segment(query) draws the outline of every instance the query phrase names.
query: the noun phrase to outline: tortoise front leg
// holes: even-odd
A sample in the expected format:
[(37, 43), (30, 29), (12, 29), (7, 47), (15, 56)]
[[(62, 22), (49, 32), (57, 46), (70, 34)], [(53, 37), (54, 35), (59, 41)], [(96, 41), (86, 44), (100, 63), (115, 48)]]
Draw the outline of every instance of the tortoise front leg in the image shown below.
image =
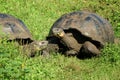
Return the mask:
[(95, 56), (100, 55), (100, 50), (98, 49), (97, 48), (95, 45), (88, 41), (87, 41), (83, 44), (82, 48), (81, 52), (82, 50), (82, 53), (87, 53), (89, 55)]

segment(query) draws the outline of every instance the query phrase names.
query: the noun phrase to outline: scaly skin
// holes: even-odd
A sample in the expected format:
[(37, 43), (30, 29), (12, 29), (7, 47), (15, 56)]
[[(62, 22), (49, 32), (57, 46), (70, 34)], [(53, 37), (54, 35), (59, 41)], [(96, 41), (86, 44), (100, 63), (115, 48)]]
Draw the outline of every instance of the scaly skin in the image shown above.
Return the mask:
[(97, 48), (95, 45), (88, 41), (87, 41), (83, 44), (82, 49), (83, 47), (82, 51), (83, 53), (87, 53), (87, 54), (95, 56), (100, 55), (100, 50), (98, 49)]

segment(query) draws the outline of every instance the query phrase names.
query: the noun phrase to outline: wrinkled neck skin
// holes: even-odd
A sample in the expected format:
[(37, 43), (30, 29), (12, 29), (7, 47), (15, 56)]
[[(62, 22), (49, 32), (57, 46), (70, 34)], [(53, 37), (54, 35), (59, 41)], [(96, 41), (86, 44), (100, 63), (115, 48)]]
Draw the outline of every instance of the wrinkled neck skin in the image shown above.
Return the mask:
[(78, 43), (76, 39), (72, 36), (70, 36), (66, 34), (63, 34), (65, 35), (61, 37), (62, 42), (70, 49), (68, 50), (73, 50), (77, 52), (79, 52), (81, 48), (82, 45)]

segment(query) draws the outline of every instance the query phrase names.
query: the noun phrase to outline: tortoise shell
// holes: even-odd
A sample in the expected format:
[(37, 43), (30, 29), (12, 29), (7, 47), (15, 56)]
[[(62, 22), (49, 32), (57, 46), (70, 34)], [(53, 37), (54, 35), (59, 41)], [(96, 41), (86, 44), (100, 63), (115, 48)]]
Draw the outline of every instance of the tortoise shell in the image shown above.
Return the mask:
[(86, 42), (84, 41), (89, 41), (96, 45), (99, 48), (103, 47), (103, 45), (107, 42), (114, 42), (114, 33), (111, 25), (108, 21), (97, 15), (96, 14), (83, 11), (76, 11), (78, 12), (73, 12), (66, 14), (62, 15), (52, 26), (49, 33), (47, 40), (48, 38), (48, 40), (55, 37), (53, 34), (52, 29), (55, 28), (61, 28), (63, 29), (65, 33), (72, 33), (75, 38), (80, 44)]
[(0, 29), (1, 27), (0, 31), (0, 35), (1, 33), (0, 38), (5, 38), (3, 37), (7, 36), (7, 39), (10, 40), (18, 40), (20, 39), (25, 40), (23, 39), (27, 40), (28, 38), (29, 42), (31, 40), (32, 42), (32, 38), (31, 34), (24, 23), (19, 19), (16, 18), (10, 15), (6, 14), (0, 13)]

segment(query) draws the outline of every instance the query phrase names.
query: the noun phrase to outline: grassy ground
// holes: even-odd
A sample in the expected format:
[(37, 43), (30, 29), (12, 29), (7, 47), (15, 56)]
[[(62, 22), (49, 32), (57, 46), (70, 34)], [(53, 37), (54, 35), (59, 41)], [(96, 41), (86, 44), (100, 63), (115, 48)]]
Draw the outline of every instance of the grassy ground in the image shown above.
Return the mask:
[[(102, 56), (98, 58), (94, 58), (90, 59), (80, 60), (74, 57), (68, 58), (58, 54), (52, 54), (50, 58), (46, 59), (40, 56), (38, 56), (34, 58), (28, 58), (24, 56), (20, 50), (20, 48), (16, 46), (14, 46), (14, 43), (9, 43), (3, 42), (5, 43), (0, 43), (0, 80), (120, 80), (120, 48), (119, 50), (120, 44), (108, 44), (102, 51)], [(113, 27), (115, 33), (115, 37), (120, 38), (120, 10), (119, 12), (120, 5), (119, 7), (120, 1), (118, 0), (0, 0), (0, 12), (3, 13), (7, 13), (12, 15), (23, 20), (32, 34), (34, 39), (39, 40), (44, 40), (48, 33), (50, 28), (56, 19), (60, 17), (63, 14), (74, 11), (84, 10), (97, 13), (99, 15), (109, 20)]]

